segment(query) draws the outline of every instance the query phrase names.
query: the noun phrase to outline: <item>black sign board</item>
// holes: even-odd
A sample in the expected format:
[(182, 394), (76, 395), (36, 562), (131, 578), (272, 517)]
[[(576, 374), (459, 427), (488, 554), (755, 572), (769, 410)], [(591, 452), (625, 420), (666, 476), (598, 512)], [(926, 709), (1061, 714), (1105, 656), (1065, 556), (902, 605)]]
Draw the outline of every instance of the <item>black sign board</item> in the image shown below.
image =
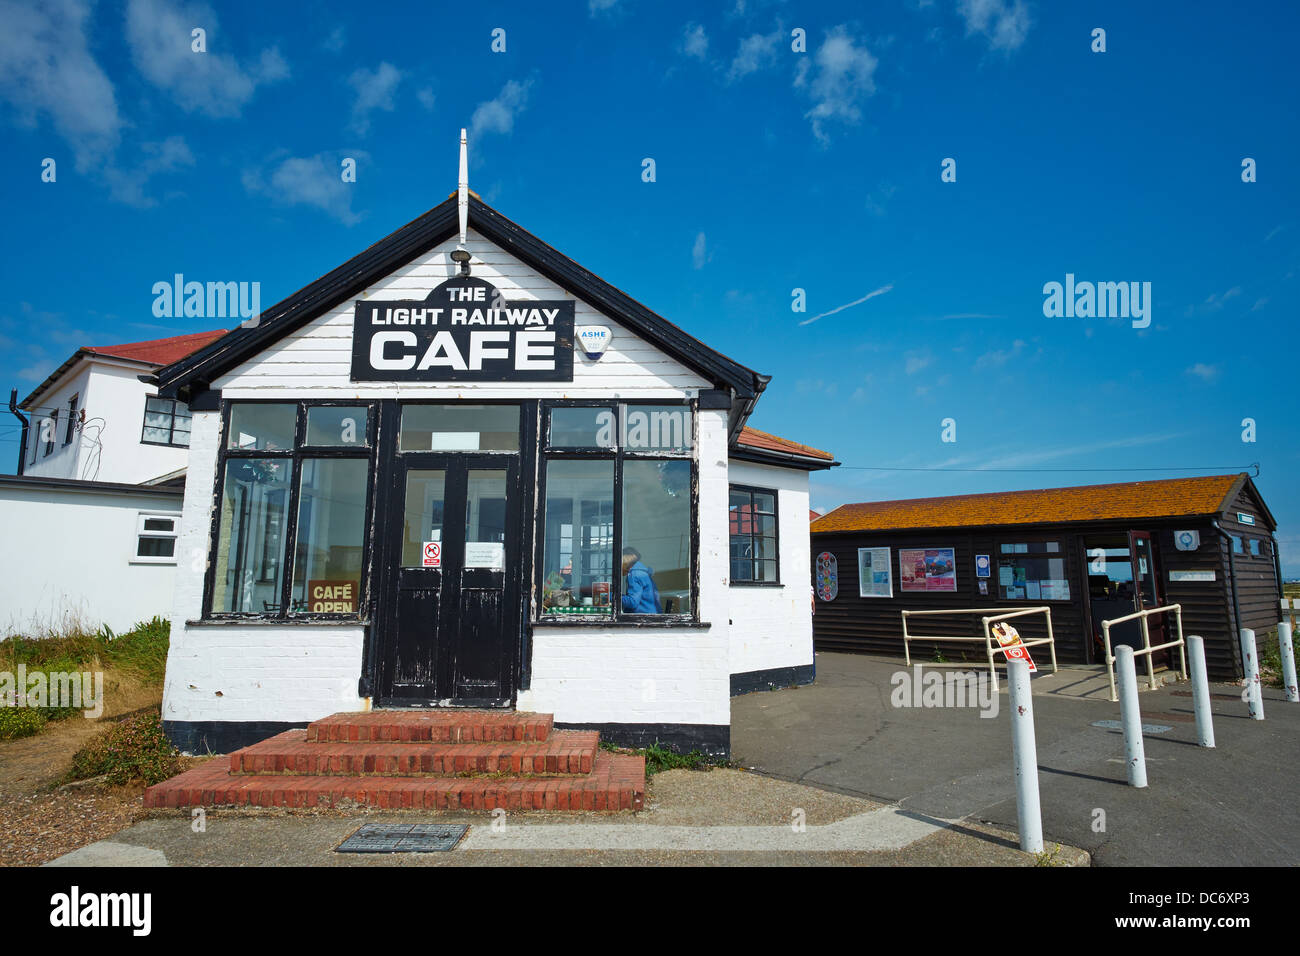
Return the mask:
[(498, 289), (485, 280), (471, 276), (456, 276), (435, 287), (424, 300), (358, 300), (355, 304), (351, 381), (450, 382), (481, 381), (573, 381), (575, 301), (506, 301)]

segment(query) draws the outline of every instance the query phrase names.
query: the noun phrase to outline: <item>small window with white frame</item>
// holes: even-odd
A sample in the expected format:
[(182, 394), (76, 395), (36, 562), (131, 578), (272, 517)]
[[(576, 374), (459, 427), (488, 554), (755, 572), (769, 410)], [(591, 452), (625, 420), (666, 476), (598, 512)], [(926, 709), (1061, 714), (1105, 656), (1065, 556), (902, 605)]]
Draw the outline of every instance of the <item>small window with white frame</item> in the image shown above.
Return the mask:
[(176, 550), (180, 518), (180, 514), (163, 514), (139, 513), (137, 525), (137, 543), (132, 562), (142, 563), (176, 564)]

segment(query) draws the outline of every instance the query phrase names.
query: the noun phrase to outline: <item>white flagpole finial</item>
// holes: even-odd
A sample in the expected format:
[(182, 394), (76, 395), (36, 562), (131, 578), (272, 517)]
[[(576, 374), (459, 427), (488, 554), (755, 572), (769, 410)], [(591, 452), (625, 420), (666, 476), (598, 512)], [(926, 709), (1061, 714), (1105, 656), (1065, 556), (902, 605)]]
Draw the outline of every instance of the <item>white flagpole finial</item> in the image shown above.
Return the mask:
[(466, 131), (463, 127), (460, 135), (458, 198), (459, 226), (459, 237), (460, 245), (463, 249), (467, 237), (468, 209), (468, 180), (467, 157), (467, 142)]

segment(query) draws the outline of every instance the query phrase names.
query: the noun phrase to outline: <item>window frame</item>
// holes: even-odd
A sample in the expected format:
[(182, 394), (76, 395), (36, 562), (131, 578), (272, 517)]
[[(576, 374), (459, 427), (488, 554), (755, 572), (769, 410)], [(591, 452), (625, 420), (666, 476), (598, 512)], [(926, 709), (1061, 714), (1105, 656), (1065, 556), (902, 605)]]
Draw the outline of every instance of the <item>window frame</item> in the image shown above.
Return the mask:
[(66, 428), (63, 444), (65, 446), (71, 444), (74, 437), (77, 412), (80, 395), (77, 393), (70, 398), (68, 405), (68, 412), (69, 416)]
[[(737, 580), (731, 576), (731, 540), (733, 536), (728, 528), (728, 578), (729, 586), (747, 587), (782, 587), (780, 551), (780, 519), (779, 514), (780, 502), (779, 489), (767, 488), (742, 484), (728, 484), (728, 498), (732, 492), (749, 493), (752, 510), (754, 493), (770, 494), (773, 499), (774, 538), (776, 551), (775, 561), (776, 576), (774, 581), (760, 581), (752, 578)], [(747, 536), (750, 540), (751, 552), (750, 563), (752, 576), (755, 563), (760, 559), (753, 557), (753, 542), (756, 536), (752, 531)], [(728, 513), (730, 508), (728, 501)]]
[[(1069, 604), (1074, 600), (1077, 584), (1070, 577), (1071, 570), (1070, 559), (1064, 538), (1038, 537), (996, 539), (991, 557), (994, 565), (990, 570), (992, 584), (997, 590), (996, 600), (1019, 603), (1024, 602)], [(1026, 558), (1050, 560), (1059, 557), (1063, 562), (1064, 580), (1070, 595), (1065, 598), (1035, 598), (1027, 596), (1023, 598), (1007, 597), (1002, 594), (1003, 588), (998, 579), (998, 573), (1004, 558), (1014, 558), (1021, 555)], [(1057, 552), (1003, 552), (1003, 546), (1021, 544), (1027, 545), (1055, 543), (1059, 546)]]
[[(607, 399), (543, 399), (538, 403), (537, 480), (534, 521), (534, 595), (541, 595), (544, 590), (546, 532), (545, 528), (547, 465), (550, 461), (567, 460), (613, 461), (613, 533), (612, 556), (615, 570), (610, 583), (610, 614), (546, 614), (537, 596), (531, 603), (529, 618), (533, 625), (595, 627), (672, 627), (699, 625), (699, 562), (700, 548), (698, 499), (699, 469), (698, 439), (699, 421), (697, 399)], [(646, 615), (622, 610), (622, 576), (620, 563), (623, 546), (623, 465), (628, 461), (688, 461), (690, 466), (689, 534), (690, 538), (690, 611)], [(640, 406), (686, 408), (690, 415), (689, 447), (682, 451), (665, 452), (625, 449), (621, 441), (625, 428), (626, 408)], [(550, 412), (553, 408), (607, 408), (615, 410), (616, 443), (612, 448), (551, 446), (549, 432)]]
[[(135, 536), (136, 544), (135, 550), (128, 562), (132, 564), (174, 565), (178, 564), (178, 553), (180, 533), (180, 524), (182, 516), (180, 512), (138, 512)], [(142, 538), (161, 539), (173, 539), (176, 543), (171, 556), (145, 556), (139, 554), (139, 543)], [(146, 530), (145, 525), (146, 520), (164, 518), (172, 521), (172, 532), (162, 532), (155, 530)]]
[(55, 445), (55, 436), (58, 430), (60, 409), (56, 406), (49, 417), (50, 425), (49, 437), (44, 443), (44, 449), (41, 457), (47, 457), (53, 453)]
[[(180, 405), (185, 404), (177, 399), (168, 399), (155, 395), (146, 395), (142, 418), (140, 443), (157, 447), (165, 447), (190, 448), (189, 443), (183, 444), (175, 442), (177, 410)], [(153, 441), (145, 438), (146, 429), (160, 426), (149, 426), (146, 421), (150, 413), (149, 406), (149, 400), (164, 401), (170, 401), (172, 405), (170, 423), (168, 430), (170, 440), (166, 442)], [(192, 424), (192, 412), (190, 418)]]
[[(207, 568), (205, 575), (202, 621), (286, 624), (320, 622), (343, 622), (363, 625), (369, 621), (372, 597), (371, 565), (373, 556), (374, 522), (368, 519), (362, 538), (361, 571), (356, 613), (315, 613), (293, 610), (291, 606), (297, 550), (297, 529), (303, 461), (309, 459), (361, 459), (367, 461), (367, 479), (364, 509), (368, 518), (374, 514), (377, 475), (376, 470), (378, 411), (379, 401), (375, 399), (226, 399), (222, 398), (220, 410), (221, 424), (215, 473)], [(290, 461), (284, 527), (285, 545), (277, 611), (214, 611), (212, 606), (216, 581), (221, 515), (228, 460), (273, 458)], [(294, 441), (291, 449), (266, 450), (229, 448), (230, 418), (234, 405), (295, 405)], [(366, 443), (353, 446), (305, 446), (307, 408), (322, 406), (366, 407)]]

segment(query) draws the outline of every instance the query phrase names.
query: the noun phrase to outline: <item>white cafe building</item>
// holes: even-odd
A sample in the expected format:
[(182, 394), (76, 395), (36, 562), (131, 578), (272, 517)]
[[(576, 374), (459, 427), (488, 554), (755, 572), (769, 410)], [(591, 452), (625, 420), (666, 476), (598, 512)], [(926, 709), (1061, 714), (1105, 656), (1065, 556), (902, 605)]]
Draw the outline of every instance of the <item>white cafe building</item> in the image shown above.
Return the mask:
[(224, 336), (153, 374), (158, 395), (186, 404), (192, 418), (162, 719), (170, 737), (185, 750), (224, 752), (336, 712), (388, 708), (504, 708), (553, 714), (559, 727), (596, 728), (615, 743), (729, 752), (731, 695), (813, 680), (809, 542), (809, 474), (836, 464), (830, 454), (751, 429), (746, 425), (768, 381), (638, 303), (479, 200), (463, 183), (457, 194)]

